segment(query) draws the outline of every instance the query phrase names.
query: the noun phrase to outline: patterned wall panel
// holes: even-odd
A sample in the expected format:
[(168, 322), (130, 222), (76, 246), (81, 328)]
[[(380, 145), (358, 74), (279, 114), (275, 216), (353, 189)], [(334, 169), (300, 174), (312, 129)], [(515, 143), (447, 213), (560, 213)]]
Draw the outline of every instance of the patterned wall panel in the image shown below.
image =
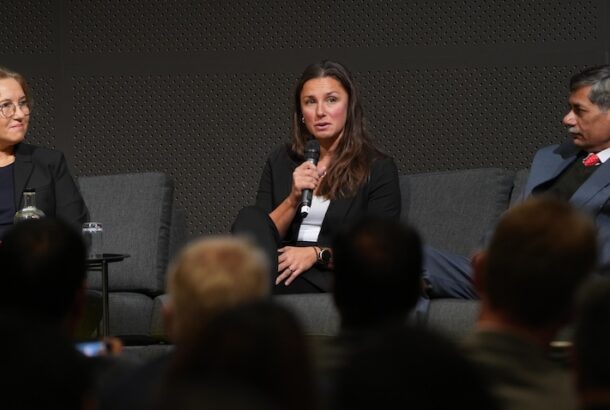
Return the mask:
[(313, 0), (306, 2), (279, 0), (229, 0), (225, 1), (165, 0), (122, 1), (66, 0), (69, 26), (68, 51), (75, 53), (138, 53), (252, 50), (314, 49), (359, 47), (432, 46), (479, 45), (494, 46), (502, 44), (526, 45), (577, 40), (597, 40), (599, 33), (591, 29), (600, 17), (601, 1), (591, 0), (569, 1), (505, 0), (421, 0), (413, 1), (397, 0), (377, 1), (355, 0), (337, 1)]
[(66, 150), (76, 175), (86, 175), (155, 170), (169, 173), (176, 180), (176, 200), (186, 209), (190, 233), (226, 232), (238, 209), (252, 202), (263, 162), (272, 147), (288, 139), (292, 87), (302, 67), (294, 67), (312, 56), (328, 56), (349, 62), (361, 87), (369, 126), (376, 143), (395, 158), (402, 173), (477, 167), (499, 166), (517, 169), (528, 165), (537, 147), (561, 141), (566, 135), (560, 121), (566, 109), (568, 77), (586, 65), (602, 63), (608, 54), (607, 26), (610, 22), (608, 2), (597, 0), (384, 0), (307, 1), (261, 0), (25, 0), (5, 3), (0, 18), (0, 35), (11, 40), (0, 43), (0, 63), (17, 67), (30, 75), (36, 101), (29, 141)]
[(381, 147), (395, 157), (402, 173), (482, 167), (524, 168), (528, 166), (535, 151), (542, 146), (563, 141), (567, 135), (560, 121), (566, 112), (569, 77), (582, 68), (574, 66), (546, 66), (502, 67), (423, 68), (419, 69), (359, 73), (358, 78), (363, 90), (363, 96), (372, 134)]
[(74, 77), (74, 124), (76, 159), (73, 165), (79, 174), (86, 175), (157, 170), (169, 173), (176, 180), (176, 196), (178, 203), (188, 211), (188, 222), (192, 232), (226, 232), (239, 208), (252, 202), (262, 164), (271, 147), (287, 137), (289, 133), (289, 96), (294, 77), (280, 74), (258, 75), (201, 75)]
[[(274, 145), (288, 140), (291, 93), (297, 75), (273, 74), (205, 74), (185, 75), (74, 77), (74, 112), (76, 161), (73, 165), (81, 175), (161, 170), (173, 176), (177, 184), (176, 197), (181, 206), (189, 210), (189, 225), (192, 233), (207, 232), (226, 232), (240, 207), (252, 203), (264, 160)], [(378, 145), (394, 157), (402, 173), (449, 169), (501, 166), (511, 168), (527, 167), (534, 151), (541, 146), (562, 141), (566, 133), (559, 122), (566, 108), (567, 80), (577, 67), (538, 66), (487, 68), (472, 67), (359, 72), (355, 74), (362, 89), (370, 130)]]
[(43, 77), (39, 76), (29, 76), (27, 80), (33, 102), (29, 128), (26, 138), (27, 142), (32, 144), (45, 146), (52, 148), (57, 148), (60, 136), (57, 135), (56, 127), (57, 123), (56, 113), (58, 109), (58, 105), (57, 92), (58, 82), (56, 78), (47, 76)]
[[(58, 49), (58, 41), (59, 37), (57, 19), (59, 15), (59, 2), (55, 0), (21, 0), (17, 1), (3, 1), (1, 5), (0, 20), (0, 55), (41, 55), (55, 53)], [(9, 65), (9, 62), (1, 61), (0, 65)]]

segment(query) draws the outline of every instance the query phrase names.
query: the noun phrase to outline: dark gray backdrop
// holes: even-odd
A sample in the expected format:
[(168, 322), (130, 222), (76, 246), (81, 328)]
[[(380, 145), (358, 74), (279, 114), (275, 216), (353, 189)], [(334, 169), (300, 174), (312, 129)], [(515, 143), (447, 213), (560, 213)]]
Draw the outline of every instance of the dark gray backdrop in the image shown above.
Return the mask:
[(24, 0), (3, 2), (0, 17), (0, 63), (24, 73), (30, 80), (36, 101), (28, 141), (65, 151), (75, 176), (162, 170), (176, 179), (176, 201), (186, 209), (190, 234), (226, 232), (239, 207), (252, 203), (264, 159), (273, 146), (289, 139), (289, 117), (294, 83), (306, 65), (323, 58), (340, 60), (354, 72), (363, 94), (369, 127), (378, 145), (394, 157), (402, 173), (482, 167), (527, 167), (536, 148), (563, 140), (565, 131), (559, 122), (566, 111), (567, 83), (570, 75), (586, 66), (608, 62), (610, 10), (607, 0), (427, 0), (348, 1), (226, 0), (202, 1), (172, 0)]

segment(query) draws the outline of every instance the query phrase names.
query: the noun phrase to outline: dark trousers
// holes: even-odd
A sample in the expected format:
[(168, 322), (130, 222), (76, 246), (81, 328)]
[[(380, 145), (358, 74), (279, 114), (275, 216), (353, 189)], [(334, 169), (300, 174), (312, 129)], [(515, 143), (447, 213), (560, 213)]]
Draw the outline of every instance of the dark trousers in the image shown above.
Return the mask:
[(241, 235), (249, 237), (255, 244), (261, 248), (268, 258), (270, 265), (271, 290), (273, 294), (316, 293), (326, 292), (330, 290), (326, 283), (314, 280), (318, 277), (324, 276), (328, 277), (332, 272), (322, 272), (315, 266), (299, 275), (288, 287), (283, 282), (275, 286), (275, 281), (278, 275), (278, 248), (288, 245), (293, 246), (299, 246), (299, 244), (282, 242), (276, 227), (274, 223), (265, 211), (255, 206), (249, 206), (240, 210), (237, 217), (232, 226), (231, 231), (234, 235)]
[(471, 263), (469, 258), (448, 252), (439, 250), (428, 246), (424, 246), (424, 277), (428, 280), (432, 287), (431, 298), (479, 299), (473, 283)]

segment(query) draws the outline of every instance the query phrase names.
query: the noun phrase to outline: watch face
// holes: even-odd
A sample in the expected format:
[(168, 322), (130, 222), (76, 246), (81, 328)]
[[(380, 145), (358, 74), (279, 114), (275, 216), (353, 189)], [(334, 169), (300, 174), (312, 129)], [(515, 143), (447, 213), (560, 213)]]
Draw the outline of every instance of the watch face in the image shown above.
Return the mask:
[(320, 258), (322, 262), (326, 264), (330, 262), (332, 255), (329, 249), (322, 249), (320, 253)]

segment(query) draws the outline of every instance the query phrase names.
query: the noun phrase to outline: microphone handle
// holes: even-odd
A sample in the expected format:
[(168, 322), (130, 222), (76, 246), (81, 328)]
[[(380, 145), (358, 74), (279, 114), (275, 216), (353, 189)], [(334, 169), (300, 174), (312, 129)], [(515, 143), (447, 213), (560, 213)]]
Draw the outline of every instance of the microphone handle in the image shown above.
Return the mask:
[[(309, 214), (311, 206), (313, 195), (313, 191), (310, 189), (306, 189), (302, 191), (301, 212), (301, 217), (304, 218)], [(308, 158), (305, 160), (317, 166), (317, 160), (314, 158)]]

